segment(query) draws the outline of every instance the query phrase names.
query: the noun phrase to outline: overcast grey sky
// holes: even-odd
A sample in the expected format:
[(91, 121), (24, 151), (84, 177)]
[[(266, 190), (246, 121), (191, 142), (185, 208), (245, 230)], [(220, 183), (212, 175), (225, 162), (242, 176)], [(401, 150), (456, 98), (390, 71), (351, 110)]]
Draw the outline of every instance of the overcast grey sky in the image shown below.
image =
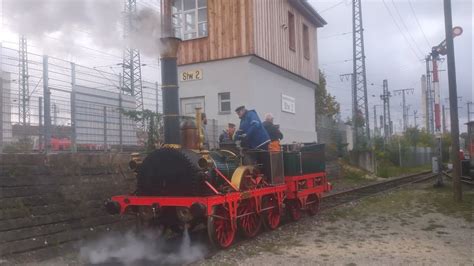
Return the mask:
[[(368, 94), (378, 97), (369, 97), (369, 102), (371, 113), (373, 104), (380, 104), (381, 85), (383, 79), (387, 79), (391, 91), (404, 88), (415, 88), (415, 94), (407, 97), (407, 103), (412, 106), (410, 113), (415, 109), (419, 109), (421, 101), (420, 76), (425, 73), (425, 64), (420, 60), (426, 56), (433, 46), (439, 44), (444, 38), (444, 21), (443, 0), (362, 0), (367, 75), (368, 83), (375, 83), (376, 86), (368, 86)], [(352, 9), (350, 0), (341, 1), (335, 0), (328, 1), (308, 0), (329, 24), (320, 30), (318, 38), (319, 44), (320, 67), (326, 74), (328, 78), (328, 89), (342, 105), (342, 112), (344, 118), (350, 115), (351, 106), (350, 87), (349, 82), (341, 82), (339, 78), (340, 74), (352, 72), (352, 33), (344, 34), (352, 31)], [(455, 39), (456, 66), (457, 74), (458, 95), (462, 97), (460, 113), (460, 122), (465, 123), (467, 119), (467, 110), (466, 103), (473, 100), (473, 14), (473, 5), (471, 0), (452, 0), (453, 14), (453, 25), (463, 27), (464, 33)], [(400, 129), (399, 122), (402, 115), (401, 96), (393, 96), (391, 102), (394, 124)], [(441, 98), (442, 103), (448, 105), (444, 98), (448, 98), (447, 72), (441, 72), (440, 78)], [(446, 69), (445, 61), (439, 69)], [(413, 124), (413, 116), (408, 119)], [(461, 126), (461, 130), (465, 130), (465, 126)], [(422, 122), (420, 116), (418, 123)], [(395, 23), (399, 25), (400, 31)], [(421, 27), (418, 26), (417, 19)], [(373, 120), (371, 115), (371, 125)]]
[[(405, 88), (415, 88), (415, 93), (407, 98), (407, 103), (411, 105), (411, 111), (419, 109), (421, 100), (420, 81), (421, 75), (425, 73), (425, 65), (422, 59), (426, 56), (433, 46), (439, 44), (444, 38), (444, 25), (443, 0), (362, 0), (367, 74), (368, 84), (376, 84), (368, 87), (370, 112), (374, 104), (380, 104), (381, 85), (383, 79), (388, 79), (390, 91)], [(327, 74), (328, 88), (341, 104), (342, 118), (350, 116), (351, 104), (350, 84), (346, 81), (342, 83), (338, 75), (352, 72), (352, 35), (351, 0), (308, 0), (329, 24), (319, 30), (318, 43), (320, 68)], [(95, 34), (90, 29), (74, 29), (66, 33), (68, 42), (61, 43), (56, 39), (64, 37), (57, 32), (40, 41), (30, 41), (30, 51), (38, 53), (46, 53), (91, 66), (114, 65), (121, 62), (121, 51), (115, 47), (101, 48), (91, 36)], [(462, 125), (467, 119), (466, 101), (473, 100), (473, 16), (473, 5), (471, 0), (452, 0), (453, 10), (453, 25), (463, 26), (464, 34), (455, 40), (458, 93), (462, 97), (460, 113)], [(6, 47), (17, 48), (18, 36), (12, 26), (19, 21), (9, 21), (6, 12), (2, 7), (5, 0), (0, 0), (0, 12), (2, 16), (2, 22), (0, 30), (0, 39)], [(145, 78), (152, 81), (159, 80), (156, 57), (147, 57), (142, 60), (149, 65), (142, 70)], [(391, 102), (394, 123), (398, 129), (402, 111), (401, 104), (401, 96), (393, 96)], [(441, 102), (447, 105), (445, 100), (448, 96), (447, 72), (440, 72)], [(156, 7), (157, 0), (138, 0), (139, 7)], [(106, 3), (116, 3), (116, 8), (121, 8), (122, 0), (97, 0), (103, 8)], [(421, 110), (419, 110), (418, 123), (421, 123)], [(445, 61), (439, 69), (446, 69)], [(105, 50), (105, 53), (99, 53), (94, 50)], [(413, 123), (412, 115), (408, 120)], [(466, 130), (463, 125), (460, 130)], [(15, 0), (19, 2), (26, 0)]]

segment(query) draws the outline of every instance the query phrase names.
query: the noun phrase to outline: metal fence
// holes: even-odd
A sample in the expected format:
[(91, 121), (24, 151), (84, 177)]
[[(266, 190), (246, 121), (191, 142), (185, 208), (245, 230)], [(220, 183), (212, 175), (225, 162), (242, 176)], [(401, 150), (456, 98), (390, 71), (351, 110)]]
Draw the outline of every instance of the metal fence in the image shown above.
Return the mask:
[[(28, 53), (28, 73), (20, 76), (20, 63), (18, 50), (5, 47), (0, 44), (0, 73), (1, 77), (0, 88), (0, 152), (25, 152), (64, 151), (125, 149), (139, 150), (143, 148), (143, 128), (137, 125), (130, 117), (123, 114), (123, 110), (135, 110), (135, 100), (133, 96), (123, 94), (121, 88), (120, 75), (99, 68), (78, 65), (66, 60), (32, 53)], [(144, 109), (161, 112), (162, 106), (161, 90), (156, 82), (142, 81), (143, 87), (143, 99)]]

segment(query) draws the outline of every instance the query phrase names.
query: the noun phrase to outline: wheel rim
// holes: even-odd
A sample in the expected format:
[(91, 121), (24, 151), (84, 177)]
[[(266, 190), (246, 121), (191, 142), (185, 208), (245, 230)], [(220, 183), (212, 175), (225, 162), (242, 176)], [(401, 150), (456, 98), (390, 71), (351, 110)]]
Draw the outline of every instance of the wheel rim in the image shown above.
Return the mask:
[(302, 214), (301, 213), (301, 208), (298, 200), (294, 200), (289, 203), (289, 210), (290, 216), (293, 221), (296, 221), (300, 219)]
[(308, 211), (309, 215), (313, 216), (317, 214), (319, 211), (320, 204), (319, 203), (319, 197), (318, 199), (317, 195), (315, 195), (308, 198), (309, 201), (314, 201), (314, 203), (309, 204), (308, 207)]
[(232, 243), (234, 239), (235, 235), (235, 230), (233, 230), (229, 214), (227, 210), (221, 206), (215, 206), (213, 210), (213, 216), (208, 217), (208, 231), (209, 237), (213, 245), (220, 248), (225, 248), (229, 247)]
[(254, 237), (259, 231), (261, 227), (261, 220), (259, 216), (256, 212), (255, 203), (253, 198), (242, 203), (238, 210), (239, 215), (246, 215), (239, 219), (239, 226), (243, 235), (249, 238)]
[(277, 199), (273, 196), (265, 200), (264, 208), (273, 207), (275, 207), (266, 211), (264, 216), (265, 220), (265, 224), (268, 229), (272, 230), (276, 229), (279, 225), (281, 217), (279, 209), (279, 207)]

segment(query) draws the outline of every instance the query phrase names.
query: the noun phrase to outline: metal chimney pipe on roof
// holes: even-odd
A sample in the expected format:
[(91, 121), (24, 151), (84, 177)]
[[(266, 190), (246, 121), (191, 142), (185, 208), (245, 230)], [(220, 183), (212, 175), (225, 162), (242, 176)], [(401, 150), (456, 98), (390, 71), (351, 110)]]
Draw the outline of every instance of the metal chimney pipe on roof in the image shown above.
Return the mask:
[(161, 64), (162, 90), (164, 122), (164, 144), (172, 144), (179, 145), (181, 140), (180, 131), (179, 106), (179, 91), (178, 82), (177, 59), (177, 53), (181, 40), (174, 37), (165, 37), (160, 39), (163, 49), (160, 60)]

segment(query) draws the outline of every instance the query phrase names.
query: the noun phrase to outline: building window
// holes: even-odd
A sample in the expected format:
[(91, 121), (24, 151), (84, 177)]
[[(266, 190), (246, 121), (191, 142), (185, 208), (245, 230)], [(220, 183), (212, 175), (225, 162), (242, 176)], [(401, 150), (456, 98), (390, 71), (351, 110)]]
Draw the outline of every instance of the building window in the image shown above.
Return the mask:
[(310, 52), (309, 35), (309, 30), (307, 25), (303, 24), (303, 43), (304, 57), (309, 60), (310, 58)]
[(219, 113), (231, 113), (231, 105), (230, 92), (226, 92), (222, 93), (219, 93), (218, 95), (219, 109)]
[(288, 12), (288, 24), (289, 42), (289, 48), (294, 51), (296, 46), (295, 43), (295, 27), (294, 14), (290, 12)]
[(172, 21), (174, 32), (174, 36), (183, 40), (188, 40), (202, 37), (206, 37), (208, 35), (207, 26), (207, 0), (173, 0), (172, 5)]

